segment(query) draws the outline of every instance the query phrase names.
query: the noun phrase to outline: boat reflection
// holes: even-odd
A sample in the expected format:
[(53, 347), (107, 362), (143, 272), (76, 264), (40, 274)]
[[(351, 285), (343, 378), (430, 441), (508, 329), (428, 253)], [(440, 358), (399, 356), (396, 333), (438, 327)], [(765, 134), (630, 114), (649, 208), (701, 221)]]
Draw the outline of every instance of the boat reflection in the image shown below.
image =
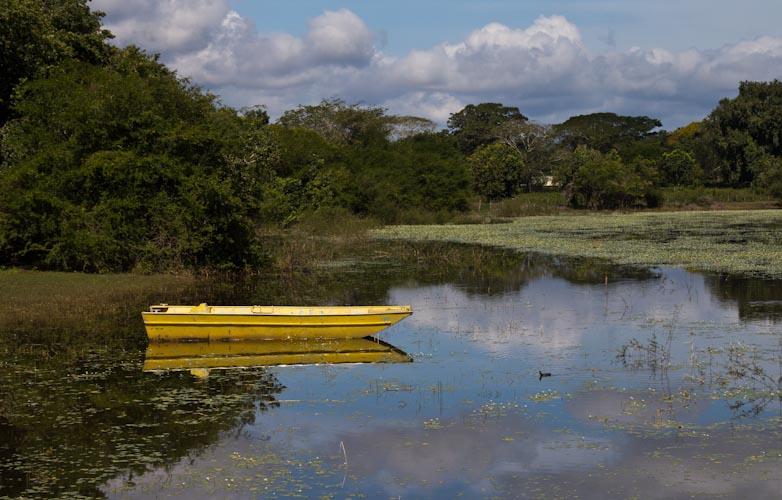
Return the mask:
[(195, 371), (202, 370), (260, 366), (349, 363), (401, 363), (412, 362), (412, 357), (399, 349), (381, 340), (369, 337), (357, 339), (281, 340), (260, 340), (205, 342), (151, 342), (147, 348), (142, 371), (185, 370)]

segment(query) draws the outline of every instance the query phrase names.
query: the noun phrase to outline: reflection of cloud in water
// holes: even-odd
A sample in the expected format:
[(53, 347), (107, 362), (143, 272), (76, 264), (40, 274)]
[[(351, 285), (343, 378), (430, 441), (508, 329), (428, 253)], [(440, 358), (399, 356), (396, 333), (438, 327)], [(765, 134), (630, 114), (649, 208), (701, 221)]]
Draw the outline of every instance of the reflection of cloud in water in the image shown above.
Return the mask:
[(655, 329), (660, 336), (676, 314), (678, 326), (700, 323), (699, 328), (708, 328), (707, 323), (734, 324), (738, 321), (737, 310), (714, 299), (704, 284), (703, 277), (678, 270), (664, 270), (657, 279), (613, 282), (607, 285), (575, 284), (562, 279), (548, 278), (533, 280), (522, 290), (495, 296), (470, 295), (453, 285), (446, 285), (392, 290), (390, 300), (394, 303), (412, 303), (415, 313), (409, 320), (427, 328), (465, 336), (473, 335), (487, 351), (501, 354), (519, 343), (531, 345), (544, 349), (561, 349), (606, 342), (616, 346), (636, 335), (635, 329), (645, 327)]
[[(315, 415), (275, 431), (268, 442), (253, 440), (251, 432), (236, 439), (225, 439), (195, 459), (134, 479), (134, 489), (120, 493), (121, 480), (111, 484), (109, 498), (147, 498), (155, 495), (178, 498), (243, 498), (248, 491), (273, 492), (278, 496), (294, 493), (315, 498), (329, 492), (344, 496), (423, 498), (486, 497), (525, 498), (545, 490), (554, 496), (602, 499), (640, 497), (666, 499), (720, 496), (724, 498), (771, 498), (782, 486), (782, 462), (779, 430), (715, 427), (686, 432), (639, 425), (624, 433), (623, 428), (593, 427), (591, 436), (547, 428), (544, 418), (512, 408), (502, 414), (488, 417), (476, 413), (449, 420), (441, 420), (410, 428), (367, 422), (336, 430)], [(344, 462), (339, 443), (344, 444), (349, 463), (342, 487)]]
[(600, 427), (606, 424), (637, 428), (646, 428), (654, 426), (676, 429), (680, 427), (686, 430), (702, 415), (708, 413), (711, 404), (724, 405), (724, 401), (686, 399), (681, 393), (674, 394), (664, 391), (632, 391), (594, 390), (582, 394), (565, 402), (565, 408), (569, 415), (591, 428)]

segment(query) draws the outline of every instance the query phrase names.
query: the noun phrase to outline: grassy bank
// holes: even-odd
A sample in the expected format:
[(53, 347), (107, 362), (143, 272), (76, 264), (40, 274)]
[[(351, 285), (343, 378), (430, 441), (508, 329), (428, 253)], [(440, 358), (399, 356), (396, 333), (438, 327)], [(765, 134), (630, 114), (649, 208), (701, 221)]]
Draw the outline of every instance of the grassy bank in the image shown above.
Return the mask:
[(518, 218), (504, 224), (422, 226), (395, 226), (373, 231), (378, 238), (469, 243), (514, 249), (519, 251), (580, 257), (601, 258), (620, 264), (645, 267), (672, 266), (696, 270), (782, 278), (782, 210), (760, 210), (746, 211), (725, 211), (650, 212), (623, 214), (605, 214), (583, 213), (564, 216), (538, 216)]
[[(671, 187), (661, 188), (662, 203), (659, 210), (668, 211), (691, 210), (735, 210), (744, 209), (748, 210), (776, 208), (779, 201), (756, 189), (746, 188), (710, 188), (702, 187)], [(581, 211), (570, 208), (563, 193), (558, 191), (540, 192), (522, 193), (511, 199), (479, 204), (476, 199), (471, 211), (455, 218), (452, 222), (469, 223), (489, 219), (543, 215), (581, 214)]]
[[(149, 304), (163, 300), (173, 292), (192, 285), (193, 276), (117, 274), (107, 275), (76, 273), (46, 272), (10, 269), (0, 271), (0, 330), (6, 335), (18, 335), (28, 340), (44, 339), (49, 343), (56, 342), (59, 336), (67, 337), (97, 335), (101, 338), (84, 339), (106, 343), (127, 339), (129, 331), (137, 333), (138, 339), (143, 339), (143, 331), (139, 312)], [(118, 323), (127, 331), (116, 331)]]

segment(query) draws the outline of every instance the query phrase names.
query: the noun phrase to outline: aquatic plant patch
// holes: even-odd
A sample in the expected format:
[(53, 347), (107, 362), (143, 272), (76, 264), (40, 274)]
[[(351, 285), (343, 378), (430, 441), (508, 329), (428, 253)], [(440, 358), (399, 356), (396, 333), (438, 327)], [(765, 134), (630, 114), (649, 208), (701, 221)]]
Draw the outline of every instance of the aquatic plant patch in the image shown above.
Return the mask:
[(542, 216), (517, 218), (506, 224), (417, 226), (392, 226), (371, 232), (377, 238), (478, 244), (544, 254), (604, 259), (617, 264), (644, 267), (670, 266), (702, 271), (778, 278), (782, 276), (782, 212), (774, 209), (753, 211), (713, 211), (575, 215), (571, 216)]

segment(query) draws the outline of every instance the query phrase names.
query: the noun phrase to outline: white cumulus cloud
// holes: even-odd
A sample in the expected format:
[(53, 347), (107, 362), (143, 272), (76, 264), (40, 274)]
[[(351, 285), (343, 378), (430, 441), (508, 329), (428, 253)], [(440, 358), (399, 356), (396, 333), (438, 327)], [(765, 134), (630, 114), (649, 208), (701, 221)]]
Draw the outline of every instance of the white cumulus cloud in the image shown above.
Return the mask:
[(740, 81), (782, 79), (782, 38), (768, 36), (738, 41), (716, 49), (675, 51), (652, 47), (594, 53), (586, 45), (577, 26), (561, 15), (542, 16), (524, 28), (493, 22), (477, 28), (460, 40), (417, 49), (399, 57), (387, 56), (375, 43), (375, 32), (351, 10), (327, 11), (302, 23), (307, 29), (303, 35), (259, 32), (254, 23), (231, 10), (228, 0), (93, 0), (92, 7), (106, 12), (105, 25), (116, 34), (118, 45), (133, 43), (152, 52), (160, 52), (163, 61), (196, 83), (220, 95), (225, 103), (237, 107), (266, 104), (273, 116), (298, 106), (333, 97), (387, 107), (391, 113), (423, 116), (444, 125), (449, 115), (469, 103), (496, 102), (519, 107), (524, 114), (540, 121), (562, 121), (573, 115), (601, 111), (660, 118), (668, 129), (704, 118), (721, 98), (735, 95)]
[(108, 13), (104, 21), (105, 27), (111, 30), (123, 44), (135, 44), (149, 51), (164, 54), (195, 50), (201, 47), (217, 34), (221, 22), (229, 10), (229, 0), (92, 0), (91, 8)]

